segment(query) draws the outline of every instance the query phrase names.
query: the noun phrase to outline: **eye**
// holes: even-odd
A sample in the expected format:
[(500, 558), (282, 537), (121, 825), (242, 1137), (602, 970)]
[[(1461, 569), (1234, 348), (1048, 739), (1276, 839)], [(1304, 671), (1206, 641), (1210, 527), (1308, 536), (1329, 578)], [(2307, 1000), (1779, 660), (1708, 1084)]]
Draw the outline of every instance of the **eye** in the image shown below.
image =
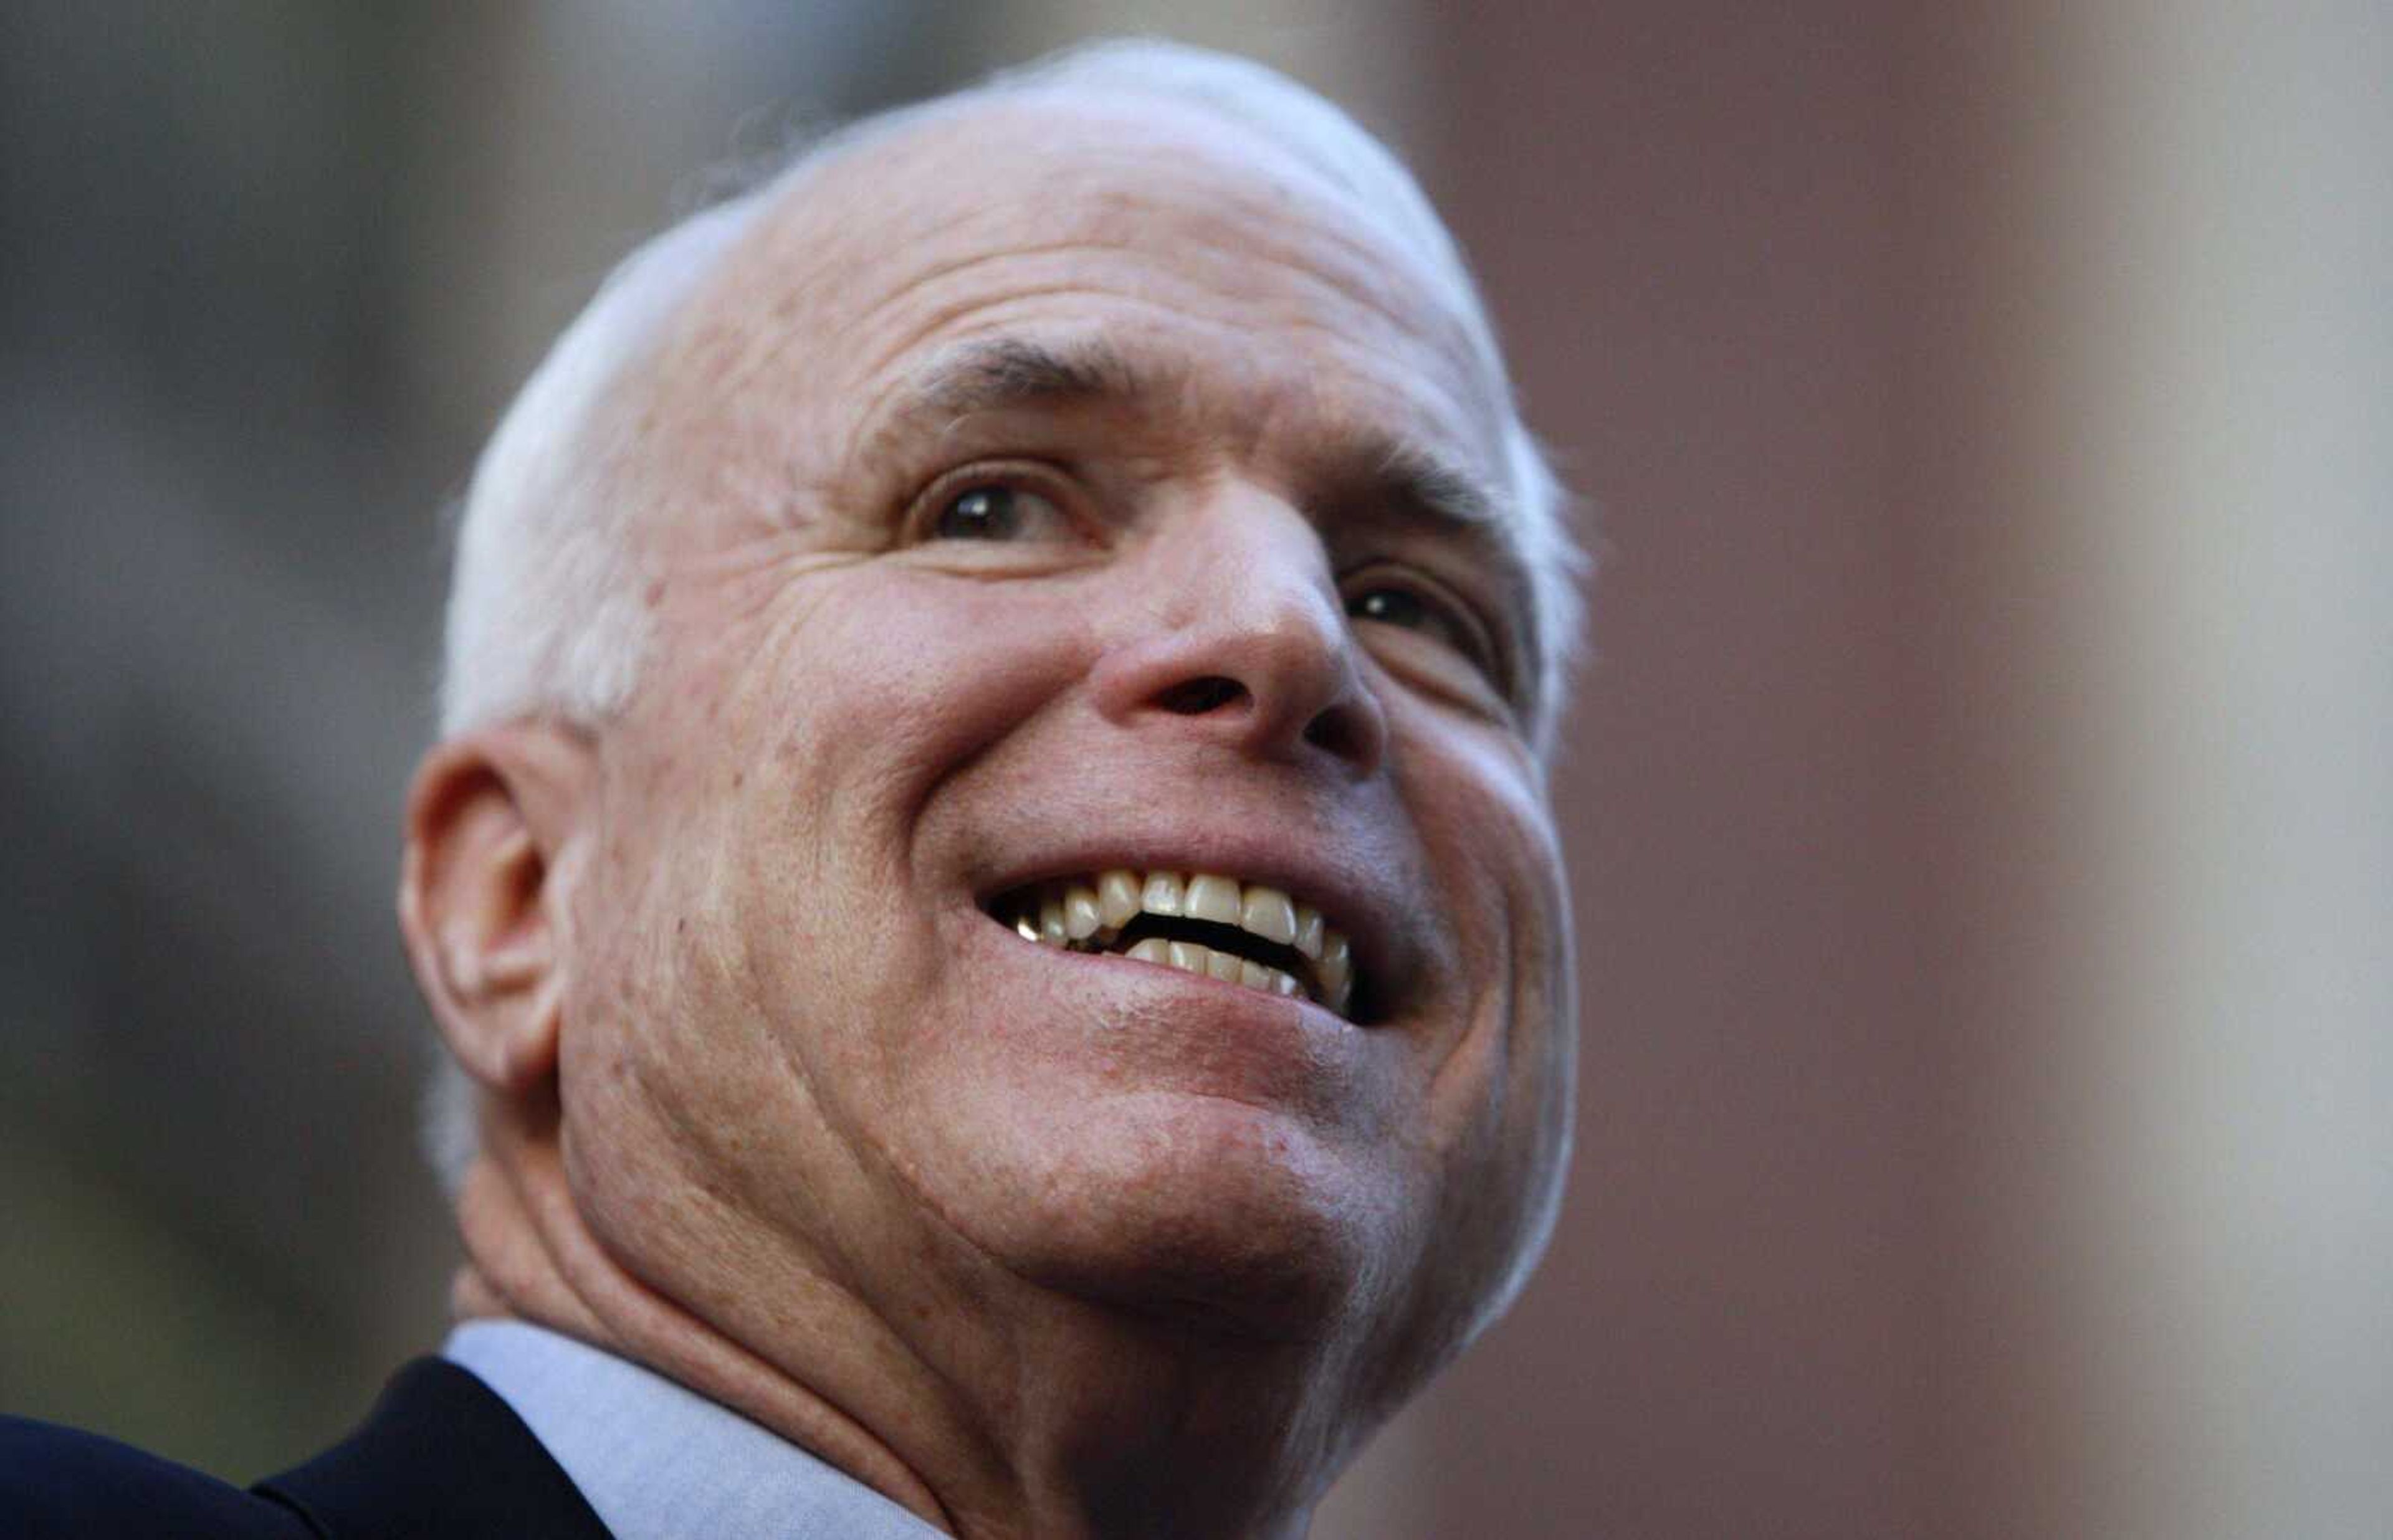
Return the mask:
[(1502, 654), (1485, 626), (1467, 603), (1427, 579), (1380, 568), (1360, 573), (1346, 582), (1346, 614), (1359, 623), (1413, 633), (1466, 661), (1500, 690), (1504, 688), (1506, 669)]
[(969, 542), (1030, 542), (1053, 540), (1068, 535), (1072, 527), (1066, 515), (1050, 499), (1027, 488), (998, 482), (980, 482), (948, 495), (935, 510), (923, 536), (930, 540)]
[(1445, 629), (1443, 620), (1419, 594), (1398, 588), (1380, 587), (1365, 591), (1349, 601), (1349, 614), (1357, 619), (1380, 621), (1410, 629), (1441, 632)]

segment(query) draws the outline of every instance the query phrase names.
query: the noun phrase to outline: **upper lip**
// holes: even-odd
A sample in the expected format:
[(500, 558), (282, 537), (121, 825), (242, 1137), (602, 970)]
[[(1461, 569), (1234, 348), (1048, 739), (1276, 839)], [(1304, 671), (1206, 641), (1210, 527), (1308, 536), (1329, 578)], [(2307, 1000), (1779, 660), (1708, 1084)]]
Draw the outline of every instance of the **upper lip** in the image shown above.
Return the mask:
[(1383, 1009), (1403, 1003), (1419, 953), (1407, 922), (1419, 910), (1397, 896), (1412, 887), (1408, 873), (1385, 871), (1366, 858), (1338, 859), (1248, 836), (1170, 841), (1112, 840), (1061, 843), (1034, 860), (1014, 861), (997, 868), (999, 876), (975, 887), (974, 902), (986, 913), (998, 897), (1030, 884), (1119, 868), (1142, 871), (1207, 872), (1280, 888), (1296, 901), (1318, 908), (1329, 925), (1347, 933), (1358, 977), (1366, 982)]

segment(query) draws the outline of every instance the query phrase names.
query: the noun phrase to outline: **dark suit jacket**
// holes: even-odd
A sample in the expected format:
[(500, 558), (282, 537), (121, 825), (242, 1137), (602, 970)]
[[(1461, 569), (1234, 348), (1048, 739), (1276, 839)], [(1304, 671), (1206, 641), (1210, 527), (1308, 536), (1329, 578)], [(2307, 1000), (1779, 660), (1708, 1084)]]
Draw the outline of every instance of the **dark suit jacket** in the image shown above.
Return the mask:
[(420, 1359), (399, 1371), (355, 1435), (307, 1463), (246, 1491), (103, 1438), (18, 1418), (0, 1417), (0, 1533), (11, 1540), (116, 1540), (117, 1536), (208, 1540), (609, 1540), (608, 1533), (565, 1474), (507, 1404), (473, 1375), (440, 1359)]

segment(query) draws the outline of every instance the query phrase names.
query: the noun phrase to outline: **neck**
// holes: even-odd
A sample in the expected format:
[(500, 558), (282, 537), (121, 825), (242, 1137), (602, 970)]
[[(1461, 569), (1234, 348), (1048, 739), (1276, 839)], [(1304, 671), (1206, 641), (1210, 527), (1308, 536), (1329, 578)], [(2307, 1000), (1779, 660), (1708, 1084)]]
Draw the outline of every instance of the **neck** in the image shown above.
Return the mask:
[(948, 1533), (964, 1537), (1238, 1536), (1279, 1540), (1303, 1534), (1311, 1505), (1347, 1450), (1320, 1407), (1332, 1356), (1318, 1346), (1264, 1343), (1053, 1295), (990, 1269), (949, 1309), (890, 1308), (817, 1276), (752, 1276), (717, 1299), (676, 1299), (651, 1286), (584, 1220), (559, 1158), (555, 1125), (511, 1128), (485, 1119), (486, 1147), (460, 1193), (457, 1210), (467, 1254), (452, 1299), (459, 1316), (511, 1316), (547, 1325), (652, 1368), (791, 1441)]

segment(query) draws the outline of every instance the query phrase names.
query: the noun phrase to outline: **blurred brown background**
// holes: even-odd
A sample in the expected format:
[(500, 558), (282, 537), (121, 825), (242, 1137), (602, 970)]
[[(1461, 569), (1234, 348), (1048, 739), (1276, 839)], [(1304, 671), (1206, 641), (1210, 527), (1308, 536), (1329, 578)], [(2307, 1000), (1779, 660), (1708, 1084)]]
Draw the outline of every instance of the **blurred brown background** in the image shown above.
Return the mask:
[(400, 788), (425, 737), (443, 556), (438, 522), (497, 409), (617, 254), (796, 124), (936, 89), (1085, 34), (1151, 30), (1250, 51), (1344, 100), (1408, 153), (1478, 264), (1538, 426), (1592, 504), (1606, 568), (1561, 798), (1582, 904), (1586, 1081), (1571, 1207), (1538, 1283), (1463, 1368), (1383, 1437), (1322, 1517), (1322, 1536), (2359, 1536), (2393, 1533), (2393, 19), (2383, 5), (1610, 5), (912, 3), (97, 6), (34, 2), (0, 14), (0, 1409), (79, 1422), (245, 1480), (341, 1431), (398, 1358), (438, 1341), (451, 1245), (412, 1127), (427, 1044), (388, 918)]

